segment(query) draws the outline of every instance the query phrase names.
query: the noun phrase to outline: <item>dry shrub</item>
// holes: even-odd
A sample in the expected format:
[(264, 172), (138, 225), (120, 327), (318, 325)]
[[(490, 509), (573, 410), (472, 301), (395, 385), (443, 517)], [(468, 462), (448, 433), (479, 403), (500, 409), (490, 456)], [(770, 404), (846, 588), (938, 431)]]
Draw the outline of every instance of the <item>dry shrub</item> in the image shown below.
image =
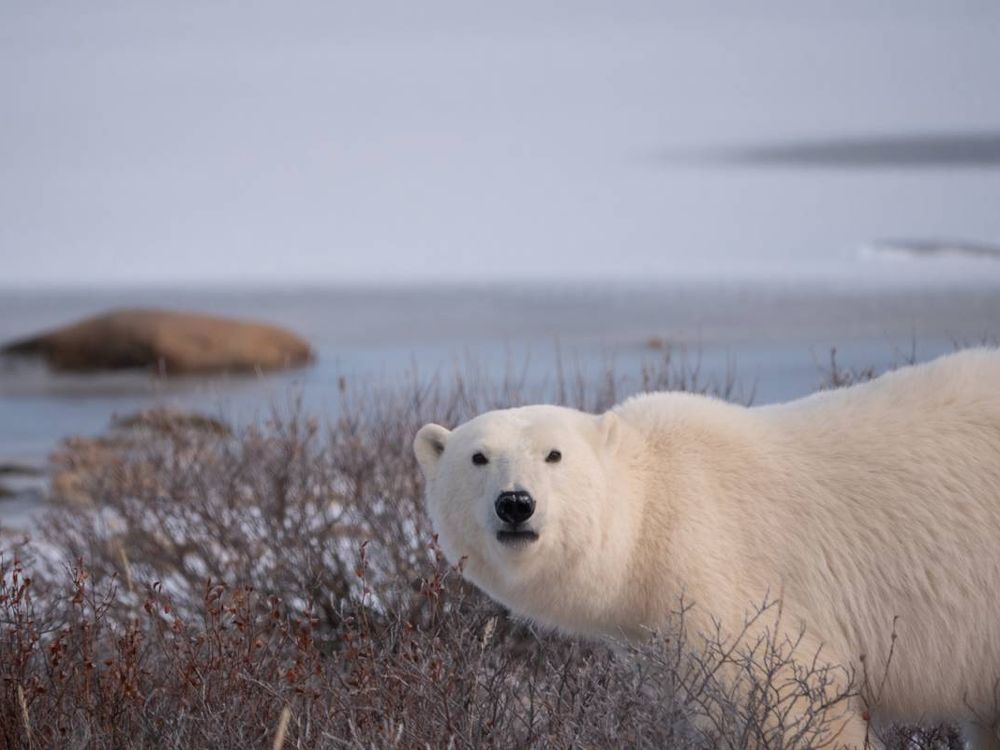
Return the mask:
[[(361, 593), (346, 607), (336, 636), (326, 631), (320, 618), (291, 613), (278, 597), (206, 581), (199, 604), (185, 615), (158, 583), (145, 586), (140, 605), (126, 618), (114, 617), (115, 581), (97, 585), (81, 563), (70, 567), (65, 583), (48, 588), (43, 611), (19, 561), (0, 564), (0, 613), (5, 629), (0, 648), (0, 739), (5, 747), (267, 747), (286, 713), (285, 742), (297, 747), (648, 747), (832, 747), (830, 720), (843, 712), (845, 693), (834, 689), (826, 667), (802, 668), (793, 680), (761, 680), (755, 671), (760, 664), (778, 670), (790, 664), (790, 647), (777, 641), (736, 648), (729, 639), (704, 639), (692, 648), (682, 635), (654, 638), (648, 645), (614, 648), (532, 633), (516, 626), (459, 580), (458, 571), (439, 562), (411, 598), (409, 611), (387, 611), (374, 603), (361, 548), (358, 583)], [(783, 705), (802, 696), (814, 703), (806, 718), (784, 722)], [(742, 677), (734, 683), (723, 676), (733, 666)]]
[(327, 427), (305, 415), (295, 399), (264, 423), (237, 429), (160, 412), (121, 421), (98, 444), (71, 440), (57, 458), (66, 493), (37, 542), (6, 553), (0, 567), (0, 748), (79, 747), (271, 747), (277, 739), (287, 747), (418, 748), (512, 747), (795, 748), (833, 746), (833, 729), (853, 690), (850, 675), (817, 659), (795, 662), (796, 641), (775, 627), (761, 631), (756, 625), (775, 614), (775, 602), (764, 602), (749, 616), (745, 633), (685, 633), (683, 602), (673, 624), (641, 646), (578, 642), (515, 622), (442, 560), (422, 507), (422, 482), (409, 445), (417, 428), (427, 420), (454, 425), (485, 409), (543, 398), (597, 411), (634, 391), (679, 388), (735, 395), (735, 379), (701, 385), (696, 368), (668, 356), (629, 379), (610, 368), (601, 378), (563, 375), (533, 391), (511, 370), (498, 381), (474, 372), (448, 382), (439, 377), (393, 386), (343, 387), (339, 414)]
[[(871, 365), (861, 368), (853, 368), (845, 367), (838, 361), (836, 346), (830, 349), (828, 364), (818, 366), (821, 374), (820, 390), (831, 390), (871, 381), (884, 372)], [(894, 370), (917, 363), (917, 343), (913, 340), (909, 351), (895, 350), (887, 370)]]

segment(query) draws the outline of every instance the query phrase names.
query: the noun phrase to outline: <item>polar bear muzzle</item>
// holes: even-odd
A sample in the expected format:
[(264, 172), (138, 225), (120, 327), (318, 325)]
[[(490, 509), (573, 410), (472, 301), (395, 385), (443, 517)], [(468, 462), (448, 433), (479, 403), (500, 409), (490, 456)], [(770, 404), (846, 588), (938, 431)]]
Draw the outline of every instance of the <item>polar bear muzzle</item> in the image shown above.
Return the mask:
[(505, 528), (496, 531), (496, 539), (502, 543), (509, 544), (525, 543), (537, 540), (538, 533), (523, 526), (533, 515), (535, 508), (535, 501), (527, 491), (508, 491), (500, 493), (496, 499), (494, 507), (496, 515), (504, 524)]

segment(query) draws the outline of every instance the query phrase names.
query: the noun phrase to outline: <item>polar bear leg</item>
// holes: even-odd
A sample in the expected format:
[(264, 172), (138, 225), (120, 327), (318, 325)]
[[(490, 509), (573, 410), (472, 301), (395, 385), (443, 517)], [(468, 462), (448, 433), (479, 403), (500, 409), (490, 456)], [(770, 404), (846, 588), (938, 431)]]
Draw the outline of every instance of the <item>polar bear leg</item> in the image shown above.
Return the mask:
[(962, 724), (962, 733), (965, 745), (970, 750), (1000, 750), (1000, 741), (996, 729), (982, 724), (971, 722), (966, 722)]
[(834, 747), (839, 748), (849, 748), (853, 750), (882, 750), (883, 744), (877, 739), (874, 731), (869, 731), (868, 722), (864, 720), (860, 714), (853, 714), (846, 718), (842, 727), (839, 732)]

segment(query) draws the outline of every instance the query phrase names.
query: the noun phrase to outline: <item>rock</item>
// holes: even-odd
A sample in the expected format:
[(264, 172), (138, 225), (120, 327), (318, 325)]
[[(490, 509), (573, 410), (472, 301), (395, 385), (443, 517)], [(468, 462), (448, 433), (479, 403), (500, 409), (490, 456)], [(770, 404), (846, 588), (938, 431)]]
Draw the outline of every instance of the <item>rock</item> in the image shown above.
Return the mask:
[(26, 464), (14, 463), (0, 463), (0, 476), (37, 477), (45, 476), (45, 470), (39, 467)]
[(225, 445), (225, 441), (232, 436), (232, 429), (222, 421), (197, 412), (158, 407), (112, 418), (109, 430), (97, 437), (73, 436), (65, 439), (56, 451), (50, 456), (52, 496), (58, 501), (79, 507), (91, 507), (99, 504), (100, 495), (109, 479), (133, 487), (148, 487), (158, 474), (153, 463), (158, 456), (168, 454), (182, 463), (186, 454), (198, 453), (205, 462), (211, 452)]
[(107, 476), (116, 471), (120, 471), (123, 463), (122, 454), (129, 446), (122, 439), (105, 437), (91, 438), (77, 436), (66, 439), (58, 450), (52, 454), (51, 461), (53, 468), (51, 483), (53, 497), (58, 500), (79, 506), (90, 506), (95, 502), (93, 487), (97, 478)]
[(113, 416), (112, 427), (125, 430), (135, 430), (146, 429), (153, 432), (169, 434), (181, 430), (193, 430), (219, 436), (228, 436), (232, 434), (231, 428), (221, 420), (200, 413), (167, 408), (157, 407), (122, 416)]
[(145, 368), (168, 374), (239, 372), (280, 369), (303, 366), (313, 361), (313, 353), (308, 343), (288, 331), (266, 324), (164, 310), (135, 309), (115, 311), (84, 320), (75, 324), (8, 344), (0, 350), (6, 354), (41, 356), (52, 369), (77, 372)]

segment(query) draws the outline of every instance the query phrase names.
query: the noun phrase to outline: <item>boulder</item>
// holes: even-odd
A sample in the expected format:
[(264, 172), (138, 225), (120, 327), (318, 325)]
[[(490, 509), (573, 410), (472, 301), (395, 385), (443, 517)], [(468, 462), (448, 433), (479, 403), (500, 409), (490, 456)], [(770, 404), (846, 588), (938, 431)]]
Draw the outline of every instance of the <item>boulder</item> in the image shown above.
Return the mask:
[(128, 430), (137, 432), (143, 430), (159, 434), (169, 435), (177, 432), (190, 431), (221, 437), (227, 437), (233, 435), (230, 426), (221, 420), (198, 412), (186, 411), (164, 407), (156, 407), (121, 416), (113, 415), (110, 426), (119, 431)]
[(156, 478), (158, 458), (166, 454), (183, 464), (191, 453), (197, 453), (204, 465), (212, 455), (223, 455), (228, 439), (234, 436), (231, 427), (223, 421), (198, 412), (157, 407), (122, 416), (113, 416), (108, 430), (96, 437), (73, 436), (65, 439), (49, 457), (52, 496), (57, 500), (82, 507), (97, 505), (108, 478), (136, 487), (148, 487)]
[(71, 325), (5, 345), (0, 351), (6, 354), (41, 356), (55, 370), (80, 372), (145, 368), (165, 374), (213, 373), (284, 369), (309, 364), (313, 359), (313, 353), (308, 343), (288, 331), (266, 324), (172, 311), (146, 309), (116, 310)]

